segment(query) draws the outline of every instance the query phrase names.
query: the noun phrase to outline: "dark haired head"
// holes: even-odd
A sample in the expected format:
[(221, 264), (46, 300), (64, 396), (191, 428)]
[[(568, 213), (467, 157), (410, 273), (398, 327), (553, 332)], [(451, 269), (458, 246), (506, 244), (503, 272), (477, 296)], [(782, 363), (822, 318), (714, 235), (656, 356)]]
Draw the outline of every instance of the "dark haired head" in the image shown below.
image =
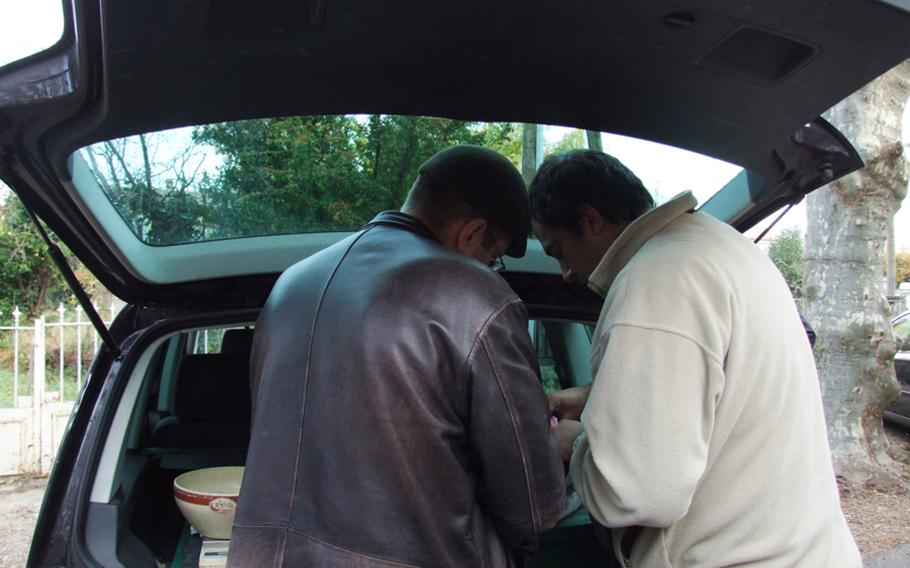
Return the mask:
[(579, 207), (584, 204), (592, 206), (604, 219), (613, 223), (628, 223), (655, 206), (653, 199), (640, 180), (617, 159), (605, 153), (591, 150), (572, 150), (546, 158), (529, 186), (531, 216), (537, 222), (548, 227), (562, 227), (577, 233), (581, 230), (578, 221)]
[(510, 242), (504, 254), (521, 258), (525, 253), (530, 226), (526, 185), (518, 170), (508, 159), (494, 151), (484, 147), (468, 145), (456, 145), (438, 152), (420, 166), (418, 178), (405, 202), (405, 208), (419, 208), (425, 216), (438, 218), (441, 224), (464, 215), (467, 210), (475, 211), (492, 226), (508, 235)]
[(482, 216), (477, 210), (468, 205), (446, 186), (433, 178), (426, 176), (418, 176), (411, 188), (401, 209), (405, 212), (412, 212), (419, 211), (426, 224), (434, 231), (443, 230), (459, 218), (471, 216)]

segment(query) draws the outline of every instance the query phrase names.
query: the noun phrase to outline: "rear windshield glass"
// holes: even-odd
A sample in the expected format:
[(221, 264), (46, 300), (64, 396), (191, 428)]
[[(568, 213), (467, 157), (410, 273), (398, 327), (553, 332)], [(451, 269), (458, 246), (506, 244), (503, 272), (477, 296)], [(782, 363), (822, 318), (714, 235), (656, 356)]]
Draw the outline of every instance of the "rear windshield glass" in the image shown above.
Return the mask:
[(64, 27), (63, 6), (60, 0), (0, 0), (0, 67), (42, 51), (52, 46), (61, 39)]
[[(381, 211), (400, 208), (422, 162), (441, 149), (454, 144), (481, 144), (502, 153), (521, 169), (523, 124), (515, 123), (485, 123), (426, 117), (382, 115), (334, 115), (285, 117), (218, 123), (144, 134), (97, 143), (77, 151), (72, 157), (92, 173), (80, 181), (80, 193), (102, 192), (135, 235), (144, 243), (161, 246), (230, 238), (296, 233), (355, 230)], [(702, 203), (741, 171), (740, 167), (667, 146), (598, 132), (604, 151), (615, 155), (637, 174), (660, 203), (684, 190), (692, 190)], [(563, 127), (539, 126), (540, 155), (588, 146), (587, 132)], [(92, 182), (97, 187), (81, 187)]]

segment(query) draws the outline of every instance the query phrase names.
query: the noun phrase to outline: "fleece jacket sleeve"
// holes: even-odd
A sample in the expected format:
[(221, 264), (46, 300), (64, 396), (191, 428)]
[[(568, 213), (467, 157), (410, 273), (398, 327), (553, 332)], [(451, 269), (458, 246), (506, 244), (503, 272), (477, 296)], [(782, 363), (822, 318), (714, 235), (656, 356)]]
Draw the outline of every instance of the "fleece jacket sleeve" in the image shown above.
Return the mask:
[(601, 523), (609, 527), (633, 526), (669, 527), (685, 515), (706, 466), (716, 407), (722, 392), (724, 379), (722, 362), (694, 338), (674, 330), (617, 323), (606, 333), (606, 344), (589, 399), (582, 416), (585, 433), (572, 456), (571, 473), (574, 484), (589, 512)]

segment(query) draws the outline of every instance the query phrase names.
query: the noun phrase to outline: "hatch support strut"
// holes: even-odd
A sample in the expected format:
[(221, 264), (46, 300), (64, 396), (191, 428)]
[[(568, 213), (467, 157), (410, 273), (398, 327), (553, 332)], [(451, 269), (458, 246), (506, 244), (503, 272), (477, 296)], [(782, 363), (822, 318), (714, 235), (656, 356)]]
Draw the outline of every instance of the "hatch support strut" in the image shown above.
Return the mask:
[(753, 241), (755, 244), (759, 243), (764, 236), (791, 210), (796, 203), (797, 202), (790, 202), (787, 206)]
[(62, 252), (52, 240), (31, 208), (24, 207), (47, 245), (51, 258), (59, 270), (101, 338), (104, 345), (113, 353), (114, 357), (119, 357), (121, 353), (115, 340), (99, 315), (87, 294), (79, 282)]

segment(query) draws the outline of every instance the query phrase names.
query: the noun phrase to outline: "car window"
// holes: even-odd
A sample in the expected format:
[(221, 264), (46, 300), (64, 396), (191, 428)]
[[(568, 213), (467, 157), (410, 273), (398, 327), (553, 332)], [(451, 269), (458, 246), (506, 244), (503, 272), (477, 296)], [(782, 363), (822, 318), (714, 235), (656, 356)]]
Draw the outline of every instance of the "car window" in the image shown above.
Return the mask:
[(221, 352), (222, 340), (226, 329), (222, 328), (213, 328), (188, 332), (188, 339), (187, 344), (189, 353), (194, 354), (200, 354), (217, 353)]
[(543, 388), (547, 393), (565, 388), (590, 384), (592, 380), (590, 361), (591, 343), (589, 331), (589, 325), (572, 321), (548, 319), (531, 319), (529, 323), (529, 331), (540, 368)]
[(561, 388), (560, 382), (557, 373), (555, 359), (553, 355), (553, 351), (548, 341), (545, 327), (542, 321), (536, 320), (529, 320), (529, 332), (532, 339), (532, 343), (538, 362), (540, 369), (542, 384), (546, 393), (552, 392)]
[[(903, 390), (910, 389), (910, 359), (900, 358), (895, 358), (894, 364), (896, 377)], [(907, 395), (901, 395), (905, 397)]]
[(910, 315), (906, 315), (893, 324), (893, 332), (897, 349), (903, 351), (910, 350), (910, 323)]
[[(155, 357), (155, 364), (151, 365), (147, 382), (153, 387), (153, 394), (149, 400), (149, 429), (152, 433), (161, 419), (174, 414), (175, 394), (178, 389), (177, 384), (180, 379), (181, 365), (188, 356), (201, 355), (236, 355), (248, 363), (252, 337), (252, 327), (206, 328), (186, 331), (172, 337), (160, 346)], [(225, 334), (233, 334), (234, 339), (232, 345), (226, 345)]]
[(893, 330), (895, 337), (901, 340), (906, 340), (910, 334), (910, 316), (905, 316), (898, 320), (893, 326)]
[[(377, 115), (322, 115), (280, 117), (209, 124), (141, 134), (100, 142), (82, 148), (71, 156), (70, 165), (75, 185), (83, 200), (118, 241), (123, 238), (111, 223), (117, 223), (144, 244), (166, 246), (245, 237), (356, 230), (380, 211), (400, 208), (421, 163), (437, 151), (454, 144), (484, 145), (508, 157), (517, 166), (521, 166), (521, 123), (493, 123), (413, 116)], [(684, 150), (628, 137), (599, 133), (603, 149), (626, 163), (642, 180), (660, 203), (685, 190), (692, 190), (702, 203), (741, 172), (743, 168)], [(587, 146), (586, 131), (541, 124), (541, 156)]]

